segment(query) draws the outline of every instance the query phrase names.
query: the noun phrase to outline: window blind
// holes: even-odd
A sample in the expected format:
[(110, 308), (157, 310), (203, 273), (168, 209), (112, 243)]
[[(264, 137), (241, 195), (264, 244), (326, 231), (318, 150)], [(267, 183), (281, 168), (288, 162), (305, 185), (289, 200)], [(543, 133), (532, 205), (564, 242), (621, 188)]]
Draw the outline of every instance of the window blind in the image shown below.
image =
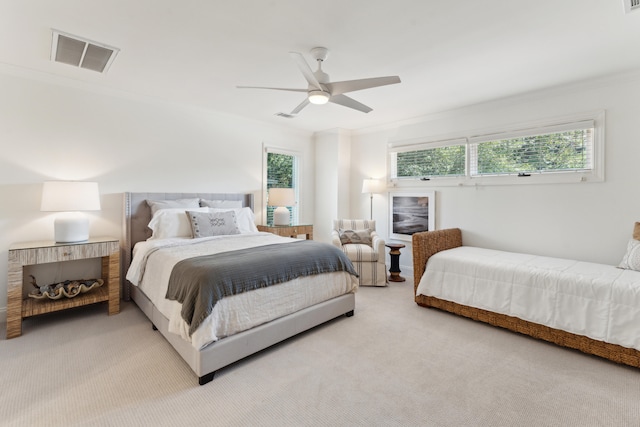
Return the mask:
[(390, 144), (389, 151), (391, 158), (391, 178), (424, 178), (443, 177), (464, 176), (466, 171), (466, 138), (424, 143), (402, 144)]
[(477, 136), (470, 138), (469, 159), (471, 176), (490, 175), (512, 175), (527, 176), (533, 173), (552, 173), (572, 171), (590, 171), (593, 167), (593, 146), (594, 120), (560, 124), (532, 129), (527, 129), (488, 135)]

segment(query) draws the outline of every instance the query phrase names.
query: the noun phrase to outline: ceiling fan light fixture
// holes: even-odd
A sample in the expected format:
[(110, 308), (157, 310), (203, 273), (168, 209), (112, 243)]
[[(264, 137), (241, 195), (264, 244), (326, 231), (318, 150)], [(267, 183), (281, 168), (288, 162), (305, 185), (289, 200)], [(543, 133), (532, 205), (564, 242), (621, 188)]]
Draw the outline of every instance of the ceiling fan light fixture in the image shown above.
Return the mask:
[(330, 94), (324, 91), (321, 91), (318, 90), (314, 91), (310, 91), (308, 95), (308, 99), (310, 103), (318, 105), (326, 104), (329, 100), (330, 96)]

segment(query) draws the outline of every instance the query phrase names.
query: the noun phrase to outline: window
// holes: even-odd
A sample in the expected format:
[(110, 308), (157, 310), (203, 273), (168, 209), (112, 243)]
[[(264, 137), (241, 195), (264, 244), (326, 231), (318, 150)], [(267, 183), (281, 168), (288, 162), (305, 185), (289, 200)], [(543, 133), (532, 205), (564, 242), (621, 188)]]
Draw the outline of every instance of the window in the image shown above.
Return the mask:
[(466, 169), (465, 165), (466, 153), (466, 139), (462, 140), (446, 141), (436, 143), (426, 144), (417, 146), (399, 147), (392, 155), (392, 176), (399, 178), (420, 178), (464, 176)]
[(438, 185), (459, 185), (479, 179), (484, 184), (573, 182), (590, 180), (603, 181), (604, 112), (573, 117), (569, 120), (525, 126), (506, 131), (465, 136), (460, 138), (431, 142), (400, 141), (389, 144), (390, 176), (395, 181), (420, 179), (437, 181)]
[(525, 175), (534, 173), (571, 172), (584, 172), (593, 170), (592, 156), (594, 121), (586, 121), (545, 129), (538, 129), (533, 132), (522, 131), (522, 136), (515, 134), (473, 138), (470, 146), (471, 167), (470, 176), (495, 175)]
[[(265, 195), (264, 199), (266, 212), (267, 224), (273, 224), (273, 212), (277, 207), (267, 205), (268, 201), (268, 188), (294, 188), (296, 195), (296, 200), (298, 200), (298, 171), (299, 157), (297, 153), (266, 147), (265, 150), (265, 163), (266, 177), (264, 189)], [(288, 207), (292, 224), (298, 223), (298, 206)]]

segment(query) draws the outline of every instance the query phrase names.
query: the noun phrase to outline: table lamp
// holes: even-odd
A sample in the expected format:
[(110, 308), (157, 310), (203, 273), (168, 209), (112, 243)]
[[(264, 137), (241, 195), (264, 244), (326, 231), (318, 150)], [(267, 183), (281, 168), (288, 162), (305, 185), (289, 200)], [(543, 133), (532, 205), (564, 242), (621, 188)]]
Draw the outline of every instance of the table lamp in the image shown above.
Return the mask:
[(273, 225), (290, 225), (290, 213), (286, 206), (294, 206), (296, 203), (295, 196), (295, 192), (293, 188), (270, 188), (268, 194), (268, 206), (275, 206), (276, 208), (273, 213)]
[(55, 181), (48, 181), (43, 184), (41, 211), (62, 212), (54, 219), (54, 234), (56, 243), (69, 243), (85, 241), (89, 239), (89, 219), (82, 211), (93, 211), (100, 210), (100, 199), (98, 186), (97, 182)]

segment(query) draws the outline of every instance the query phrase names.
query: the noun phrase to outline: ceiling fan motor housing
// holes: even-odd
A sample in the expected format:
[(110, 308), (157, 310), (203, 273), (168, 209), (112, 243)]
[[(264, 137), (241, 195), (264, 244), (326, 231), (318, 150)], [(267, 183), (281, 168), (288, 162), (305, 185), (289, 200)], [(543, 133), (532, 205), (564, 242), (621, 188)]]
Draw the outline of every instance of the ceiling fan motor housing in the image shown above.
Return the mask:
[(310, 53), (313, 58), (317, 61), (323, 61), (327, 59), (329, 52), (328, 48), (322, 47), (315, 47), (310, 50)]

